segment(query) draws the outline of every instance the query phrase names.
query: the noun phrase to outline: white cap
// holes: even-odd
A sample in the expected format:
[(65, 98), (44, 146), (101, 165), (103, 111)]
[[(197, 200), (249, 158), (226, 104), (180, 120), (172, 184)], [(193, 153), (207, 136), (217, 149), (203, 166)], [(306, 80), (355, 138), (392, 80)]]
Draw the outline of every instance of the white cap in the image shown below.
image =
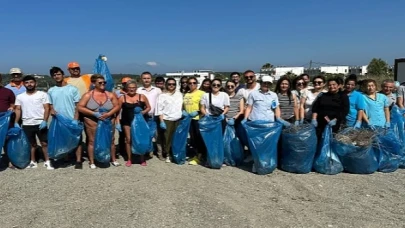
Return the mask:
[(261, 82), (268, 82), (273, 83), (274, 79), (272, 76), (265, 75), (267, 76), (262, 76), (261, 78)]
[(11, 68), (10, 70), (10, 74), (22, 74), (22, 72), (20, 68)]

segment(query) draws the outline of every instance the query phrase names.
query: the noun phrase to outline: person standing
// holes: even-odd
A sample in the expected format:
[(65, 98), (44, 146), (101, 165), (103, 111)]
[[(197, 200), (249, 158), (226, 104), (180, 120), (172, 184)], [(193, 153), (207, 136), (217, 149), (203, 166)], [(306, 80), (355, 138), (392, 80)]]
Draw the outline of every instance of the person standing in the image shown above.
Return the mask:
[(225, 85), (225, 90), (228, 95), (230, 100), (230, 104), (229, 109), (227, 115), (228, 121), (231, 119), (234, 119), (230, 122), (232, 126), (232, 121), (234, 121), (234, 127), (238, 127), (240, 123), (243, 118), (245, 107), (245, 102), (241, 94), (240, 93), (236, 93), (236, 85), (234, 81), (230, 80), (228, 80)]
[[(50, 70), (50, 75), (54, 80), (57, 86), (50, 88), (48, 92), (50, 100), (50, 112), (52, 116), (55, 116), (57, 113), (62, 115), (65, 117), (78, 121), (79, 117), (78, 112), (76, 107), (81, 98), (79, 90), (75, 87), (67, 84), (64, 80), (64, 73), (62, 69), (58, 67), (52, 67)], [(80, 143), (76, 150), (76, 158), (75, 169), (82, 169), (82, 163), (81, 159), (82, 153), (82, 147)], [(83, 140), (79, 140), (80, 142)]]
[(245, 85), (240, 83), (240, 73), (238, 72), (232, 72), (230, 75), (231, 80), (235, 83), (236, 87), (235, 88), (235, 93), (238, 93), (239, 90), (246, 87), (245, 86)]
[(179, 85), (180, 91), (183, 95), (187, 93), (189, 89), (188, 86), (188, 77), (186, 76), (184, 76), (180, 78)]
[[(125, 144), (126, 146), (125, 139), (125, 132), (120, 128), (116, 128), (118, 132), (118, 143), (119, 153), (117, 153), (117, 156), (124, 154), (124, 150), (125, 152), (126, 150)], [(121, 80), (122, 89), (115, 91), (115, 93), (118, 99), (122, 96), (126, 94), (128, 92), (127, 87), (127, 83), (133, 80), (129, 77), (123, 77)], [(121, 119), (121, 114), (120, 112), (117, 116), (117, 118), (116, 123), (119, 124)]]
[[(245, 100), (247, 102), (249, 94), (253, 91), (259, 90), (261, 84), (257, 83), (257, 79), (255, 74), (254, 71), (250, 70), (248, 70), (243, 73), (246, 84), (245, 88), (241, 88), (239, 91), (243, 96), (243, 97)], [(263, 77), (265, 77), (264, 75)]]
[(160, 121), (159, 128), (162, 129), (161, 140), (161, 145), (163, 145), (163, 150), (166, 154), (166, 163), (170, 163), (172, 154), (171, 149), (172, 139), (179, 122), (179, 120), (182, 116), (183, 95), (178, 91), (176, 91), (176, 82), (174, 78), (168, 78), (166, 81), (166, 87), (165, 92), (159, 95), (156, 108), (156, 116), (158, 116)]
[(11, 79), (10, 83), (5, 86), (5, 88), (10, 89), (14, 94), (16, 96), (25, 92), (26, 92), (26, 88), (23, 86), (22, 79), (23, 73), (20, 68), (11, 68), (9, 74), (11, 75)]
[(47, 133), (48, 135), (47, 123), (49, 116), (50, 111), (49, 100), (48, 94), (44, 92), (36, 90), (37, 83), (35, 77), (31, 76), (25, 76), (22, 80), (26, 88), (26, 92), (19, 94), (16, 98), (15, 107), (15, 111), (16, 115), (15, 124), (17, 125), (21, 117), (22, 119), (22, 128), (28, 139), (31, 145), (31, 161), (27, 168), (37, 168), (37, 164), (36, 160), (35, 155), (37, 144), (36, 137), (38, 137), (41, 145), (45, 160), (44, 166), (49, 170), (54, 170), (49, 159), (47, 147)]
[(70, 74), (70, 76), (65, 78), (65, 81), (69, 84), (74, 86), (78, 88), (80, 93), (80, 96), (82, 96), (90, 90), (91, 86), (91, 74), (89, 74), (81, 75), (81, 69), (79, 63), (75, 62), (70, 62), (68, 65), (68, 70)]
[[(2, 76), (0, 73), (0, 113), (10, 111), (14, 111), (15, 96), (12, 90), (9, 89), (4, 87), (2, 83)], [(13, 126), (14, 121), (10, 119), (10, 123), (9, 128)], [(2, 148), (6, 155), (6, 146), (4, 146), (4, 149)], [(13, 168), (12, 164), (10, 162), (9, 164), (9, 168)], [(12, 115), (15, 116), (15, 114)], [(17, 127), (19, 126), (17, 125), (16, 125)]]
[[(159, 125), (159, 118), (155, 116), (155, 109), (158, 97), (162, 92), (159, 88), (152, 86), (152, 74), (149, 72), (143, 72), (141, 75), (142, 84), (143, 86), (138, 88), (136, 92), (136, 93), (145, 95), (149, 102), (151, 108), (148, 114), (147, 123), (148, 121), (149, 126), (151, 126), (151, 122), (154, 121), (156, 125)], [(158, 146), (158, 158), (161, 160), (165, 160), (162, 156), (162, 150), (161, 146), (162, 145)], [(157, 141), (157, 130), (153, 138)], [(153, 156), (153, 151), (152, 150), (149, 154), (149, 155), (152, 159)]]
[(314, 102), (320, 94), (328, 92), (324, 89), (325, 85), (325, 80), (326, 80), (324, 76), (320, 75), (313, 78), (313, 83), (314, 87), (312, 89), (307, 87), (301, 95), (300, 106), (300, 118), (301, 118), (300, 122), (303, 123), (304, 119), (308, 121), (311, 121), (312, 117), (312, 106)]
[(165, 89), (165, 79), (163, 77), (159, 76), (157, 78), (156, 76), (154, 83), (156, 88), (159, 88), (163, 93)]
[(204, 91), (206, 93), (212, 92), (211, 91), (211, 80), (209, 78), (205, 78), (202, 82), (200, 87), (199, 90)]
[(364, 115), (365, 104), (364, 97), (361, 93), (356, 90), (357, 82), (357, 76), (355, 75), (351, 75), (345, 79), (345, 88), (344, 92), (346, 93), (349, 98), (350, 106), (348, 115), (346, 117), (346, 126), (351, 127), (357, 128), (361, 128), (362, 124), (363, 115)]
[(387, 96), (389, 102), (389, 106), (390, 108), (397, 103), (397, 95), (393, 92), (395, 88), (395, 83), (393, 80), (389, 79), (388, 80), (384, 80), (381, 86), (382, 88), (382, 89), (379, 93), (383, 94)]
[(300, 120), (299, 113), (299, 108), (297, 96), (291, 91), (291, 80), (287, 77), (281, 77), (277, 82), (276, 86), (275, 91), (278, 97), (280, 110), (280, 118), (290, 123), (294, 123), (296, 126), (299, 125)]
[(376, 127), (385, 128), (390, 128), (390, 115), (389, 106), (390, 102), (387, 96), (383, 94), (377, 92), (377, 85), (375, 81), (371, 79), (367, 79), (364, 83), (363, 87), (365, 87), (365, 93), (363, 94), (364, 98), (365, 106), (363, 118), (365, 125), (371, 127), (372, 129)]

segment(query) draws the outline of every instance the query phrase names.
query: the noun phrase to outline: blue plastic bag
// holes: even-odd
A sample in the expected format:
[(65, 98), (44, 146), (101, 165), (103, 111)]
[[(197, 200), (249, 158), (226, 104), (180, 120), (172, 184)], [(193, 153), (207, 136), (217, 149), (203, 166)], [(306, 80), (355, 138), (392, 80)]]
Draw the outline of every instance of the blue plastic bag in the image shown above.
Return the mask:
[(106, 86), (106, 90), (110, 92), (112, 92), (114, 88), (114, 81), (112, 76), (107, 65), (105, 60), (102, 59), (106, 57), (105, 56), (100, 54), (96, 60), (94, 65), (93, 68), (93, 73), (95, 74), (99, 74), (103, 76), (107, 83)]
[[(149, 127), (150, 135), (150, 139), (154, 138), (156, 135), (157, 128), (157, 124), (154, 118), (149, 118), (147, 122), (147, 123)], [(152, 141), (151, 144), (151, 148), (149, 150), (150, 152), (154, 151), (154, 146)]]
[(29, 164), (31, 159), (31, 153), (30, 155), (31, 146), (24, 132), (21, 128), (12, 128), (8, 130), (7, 154), (10, 161), (15, 167), (22, 169), (26, 168)]
[(239, 138), (241, 143), (242, 143), (242, 146), (247, 146), (248, 148), (249, 144), (247, 135), (246, 130), (242, 124), (238, 124), (240, 125), (235, 126), (235, 129), (237, 137)]
[(404, 146), (398, 138), (396, 133), (394, 133), (394, 130), (380, 130), (377, 135), (375, 140), (376, 142), (374, 148), (378, 156), (379, 166), (378, 170), (385, 173), (392, 172), (396, 171), (400, 166), (404, 164)]
[(402, 144), (405, 144), (404, 119), (402, 112), (399, 108), (398, 106), (394, 105), (391, 110), (391, 128), (394, 132), (395, 134)]
[(149, 127), (142, 114), (143, 113), (137, 113), (134, 118), (131, 124), (131, 135), (132, 153), (134, 154), (141, 155), (145, 155), (145, 154), (150, 152), (153, 145), (151, 139), (151, 135)]
[(284, 129), (282, 133), (282, 141), (281, 139), (282, 147), (282, 151), (280, 155), (280, 168), (285, 171), (295, 173), (303, 174), (311, 172), (316, 151), (317, 147), (317, 140), (316, 131), (312, 124), (301, 125), (298, 129), (294, 127)]
[(83, 129), (83, 125), (80, 123), (74, 122), (74, 120), (68, 118), (60, 114), (56, 114), (53, 118), (50, 125), (48, 132), (48, 154), (51, 159), (59, 159), (65, 156), (79, 145), (79, 143)]
[(111, 156), (111, 150), (113, 134), (113, 125), (111, 120), (109, 119), (105, 119), (107, 120), (98, 120), (97, 126), (94, 143), (94, 156), (97, 161), (101, 163), (106, 163), (110, 162)]
[(244, 156), (244, 152), (243, 147), (241, 143), (236, 135), (234, 126), (227, 125), (225, 129), (225, 132), (223, 137), (224, 145), (224, 164), (232, 166), (236, 166), (242, 163)]
[(332, 142), (332, 130), (331, 126), (327, 125), (326, 125), (319, 144), (318, 143), (317, 153), (314, 162), (313, 167), (315, 171), (322, 174), (333, 175), (337, 174), (343, 171), (343, 166), (339, 158), (335, 152), (333, 151), (331, 146)]
[(8, 112), (4, 112), (0, 113), (0, 148), (4, 148), (3, 147), (5, 143), (9, 126), (10, 122), (11, 114), (14, 112), (9, 111)]
[(187, 140), (190, 127), (191, 123), (191, 118), (190, 116), (186, 116), (182, 120), (181, 119), (179, 124), (174, 133), (172, 141), (172, 159), (175, 164), (179, 164), (180, 165), (185, 163), (186, 159)]
[(199, 127), (202, 137), (207, 149), (207, 163), (210, 168), (219, 169), (222, 167), (224, 160), (224, 144), (222, 130), (222, 122), (223, 120), (219, 117), (209, 116), (207, 115), (199, 120)]
[(242, 125), (245, 127), (247, 135), (249, 136), (248, 140), (250, 151), (251, 151), (257, 173), (257, 174), (261, 175), (265, 175), (270, 173), (274, 171), (277, 166), (278, 141), (280, 137), (283, 125), (279, 123), (259, 120), (254, 121), (249, 121)]

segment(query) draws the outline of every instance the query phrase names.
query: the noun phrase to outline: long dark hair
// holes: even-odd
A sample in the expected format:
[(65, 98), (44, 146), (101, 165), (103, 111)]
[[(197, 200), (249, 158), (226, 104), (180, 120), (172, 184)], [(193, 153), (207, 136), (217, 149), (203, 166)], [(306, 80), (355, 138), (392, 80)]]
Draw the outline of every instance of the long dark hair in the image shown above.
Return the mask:
[(281, 93), (281, 83), (284, 81), (288, 81), (289, 85), (289, 88), (287, 89), (287, 93), (289, 100), (289, 104), (291, 104), (291, 100), (292, 94), (291, 89), (292, 91), (291, 85), (292, 85), (291, 81), (288, 77), (284, 76), (280, 78), (277, 82), (276, 86), (275, 91), (277, 94)]
[(301, 75), (293, 79), (292, 83), (293, 84), (289, 86), (293, 89), (291, 90), (297, 90), (297, 88), (296, 84), (298, 81), (303, 80), (303, 84), (305, 89), (307, 85), (307, 84), (304, 79), (304, 76)]
[(182, 87), (182, 81), (185, 79), (187, 79), (186, 81), (188, 82), (188, 77), (186, 76), (182, 76), (184, 77), (181, 77), (179, 82), (180, 86), (180, 92), (183, 93), (183, 94), (188, 92), (189, 90), (188, 83), (185, 88)]
[(208, 81), (210, 82), (210, 86), (212, 82), (209, 78), (205, 78), (202, 82), (200, 86), (199, 90), (201, 90), (205, 92), (211, 92), (211, 85), (208, 89), (208, 91), (205, 91), (203, 85), (204, 87), (204, 83)]

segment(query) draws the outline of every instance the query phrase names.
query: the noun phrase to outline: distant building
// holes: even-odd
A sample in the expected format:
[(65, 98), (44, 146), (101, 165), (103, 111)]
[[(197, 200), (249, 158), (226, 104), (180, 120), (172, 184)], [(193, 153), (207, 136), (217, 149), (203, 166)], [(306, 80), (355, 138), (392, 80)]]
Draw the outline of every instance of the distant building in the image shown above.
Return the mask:
[(320, 69), (320, 71), (324, 73), (335, 74), (348, 74), (349, 72), (349, 66), (321, 66)]
[(363, 65), (365, 66), (353, 66), (349, 68), (349, 74), (363, 75), (367, 75), (367, 69), (368, 65)]
[(276, 80), (278, 80), (281, 76), (285, 75), (290, 72), (296, 75), (299, 75), (304, 73), (304, 67), (274, 67), (272, 73)]

